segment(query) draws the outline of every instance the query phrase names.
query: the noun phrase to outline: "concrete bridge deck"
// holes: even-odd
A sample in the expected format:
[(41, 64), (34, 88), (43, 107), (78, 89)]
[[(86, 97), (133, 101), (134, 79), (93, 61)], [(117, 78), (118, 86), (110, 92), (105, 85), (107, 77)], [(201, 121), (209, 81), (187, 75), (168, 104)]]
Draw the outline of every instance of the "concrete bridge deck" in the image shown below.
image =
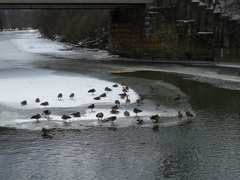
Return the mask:
[(118, 8), (125, 7), (123, 8), (132, 7), (145, 6), (149, 4), (153, 3), (153, 0), (0, 0), (0, 9), (85, 9), (89, 8), (94, 9), (109, 9)]

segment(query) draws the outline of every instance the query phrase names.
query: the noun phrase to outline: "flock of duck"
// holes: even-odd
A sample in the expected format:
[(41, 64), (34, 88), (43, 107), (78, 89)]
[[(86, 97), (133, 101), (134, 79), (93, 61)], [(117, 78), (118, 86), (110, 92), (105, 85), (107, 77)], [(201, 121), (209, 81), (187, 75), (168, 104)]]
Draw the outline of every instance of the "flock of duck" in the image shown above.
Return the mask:
[[(119, 114), (120, 102), (117, 98), (115, 101), (115, 105), (111, 107), (110, 113), (114, 115), (104, 118), (104, 114), (103, 112), (99, 112), (95, 115), (97, 120), (102, 122), (106, 122), (110, 121), (113, 125), (115, 120), (117, 120), (117, 116), (115, 114)], [(125, 99), (125, 101), (126, 105), (130, 104), (131, 100), (129, 99), (129, 95), (127, 94), (129, 90), (128, 86), (122, 83), (121, 85), (122, 87), (122, 93), (118, 94), (120, 99)], [(31, 115), (31, 119), (36, 119), (37, 123), (39, 120), (42, 116), (43, 114), (49, 121), (49, 116), (52, 114), (51, 110), (47, 109), (42, 112), (42, 114), (36, 114), (32, 116)], [(61, 117), (61, 119), (66, 122), (66, 120), (71, 119), (71, 117), (81, 117), (81, 113), (79, 112), (74, 112), (68, 115), (64, 113)], [(111, 91), (112, 91), (112, 89), (108, 87), (105, 88), (105, 93), (93, 98), (95, 100), (99, 100), (102, 98), (107, 96), (106, 92)], [(150, 120), (155, 124), (159, 123), (160, 117), (157, 113), (156, 115), (154, 115), (150, 116)], [(144, 97), (140, 94), (139, 93), (139, 98), (135, 99), (138, 106), (144, 101)], [(48, 106), (50, 104), (46, 101), (41, 103), (40, 100), (39, 98), (35, 98), (35, 103), (40, 103), (40, 105), (44, 106)], [(135, 112), (136, 116), (144, 110), (141, 109), (136, 107), (132, 109), (134, 114)], [(185, 112), (187, 118), (191, 119), (190, 118), (194, 115), (188, 111)], [(86, 107), (92, 111), (95, 107), (94, 103)], [(62, 92), (57, 95), (57, 100), (61, 100), (63, 96)], [(179, 102), (181, 98), (179, 93), (177, 97), (173, 99), (174, 101)], [(94, 88), (88, 90), (88, 93), (92, 93), (93, 96), (96, 91)], [(180, 119), (183, 117), (183, 113), (179, 110), (177, 115)], [(130, 112), (126, 110), (123, 114), (125, 115), (123, 116), (130, 116)], [(140, 118), (138, 118), (136, 123), (140, 124), (144, 121)], [(25, 100), (21, 102), (22, 107), (23, 106), (27, 105), (27, 101)], [(73, 99), (75, 95), (73, 94), (75, 93), (71, 93), (69, 96), (70, 99)], [(161, 106), (158, 102), (156, 105), (157, 110)], [(113, 88), (115, 88), (119, 86), (120, 85), (114, 83)], [(150, 91), (152, 91), (155, 89), (151, 86), (149, 87)]]

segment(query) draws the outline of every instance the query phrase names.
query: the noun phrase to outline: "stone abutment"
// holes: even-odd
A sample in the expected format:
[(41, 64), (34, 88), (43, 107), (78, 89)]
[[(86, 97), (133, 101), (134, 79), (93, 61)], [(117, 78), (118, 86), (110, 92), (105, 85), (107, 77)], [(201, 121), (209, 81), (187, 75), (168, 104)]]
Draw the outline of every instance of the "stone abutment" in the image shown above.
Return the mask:
[(110, 12), (109, 48), (109, 51), (113, 54), (117, 54), (124, 57), (139, 59), (187, 60), (222, 61), (240, 61), (240, 25), (237, 20), (232, 20), (227, 16), (223, 16), (221, 12), (215, 12), (213, 8), (210, 8), (197, 2), (193, 2), (190, 0), (171, 0), (165, 1), (157, 0), (154, 6), (142, 8), (116, 9)]

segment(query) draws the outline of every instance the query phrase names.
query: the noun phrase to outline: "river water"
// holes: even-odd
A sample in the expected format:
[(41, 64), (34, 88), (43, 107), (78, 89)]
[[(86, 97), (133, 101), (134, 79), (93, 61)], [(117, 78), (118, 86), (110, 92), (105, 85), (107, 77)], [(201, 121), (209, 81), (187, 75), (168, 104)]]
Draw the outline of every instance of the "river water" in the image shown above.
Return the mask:
[[(17, 40), (32, 39), (33, 32), (10, 32), (2, 34), (0, 45), (1, 59), (0, 81), (6, 85), (0, 87), (5, 96), (14, 91), (15, 100), (21, 92), (18, 88), (8, 89), (7, 93), (3, 91), (12, 81), (19, 83), (18, 79), (25, 80), (34, 74), (35, 81), (43, 73), (47, 74), (51, 72), (64, 78), (80, 78), (85, 77), (97, 79), (103, 83), (127, 84), (132, 90), (132, 105), (123, 105), (120, 109), (132, 111), (135, 106), (144, 111), (138, 115), (133, 114), (129, 117), (118, 116), (115, 124), (100, 124), (94, 115), (99, 110), (106, 112), (110, 102), (100, 103), (98, 109), (92, 112), (85, 109), (86, 104), (71, 104), (65, 99), (65, 106), (57, 106), (58, 101), (54, 101), (56, 106), (50, 108), (54, 113), (51, 120), (38, 123), (30, 119), (31, 115), (43, 109), (34, 106), (26, 108), (16, 106), (14, 101), (10, 103), (1, 95), (0, 110), (0, 179), (96, 179), (141, 179), (145, 180), (160, 179), (239, 179), (240, 175), (240, 100), (240, 78), (236, 73), (239, 65), (229, 66), (210, 63), (188, 62), (180, 63), (137, 61), (118, 58), (95, 51), (85, 51), (80, 53), (60, 52), (35, 53), (22, 50), (13, 45)], [(64, 113), (68, 113), (74, 110), (79, 110), (83, 113), (83, 117), (71, 121), (67, 124), (63, 123), (59, 116)], [(156, 126), (151, 122), (149, 116), (159, 114), (162, 121)], [(51, 129), (51, 138), (43, 138), (41, 130), (43, 126)], [(139, 106), (134, 102), (135, 94), (142, 94), (145, 99)], [(188, 110), (195, 114), (190, 123), (184, 123), (187, 119), (184, 112)], [(184, 120), (180, 120), (176, 117), (178, 109), (184, 113)], [(181, 99), (178, 103), (173, 101), (177, 94), (181, 94)], [(139, 125), (135, 121), (140, 118), (144, 120), (143, 124)], [(83, 89), (86, 84), (90, 88), (88, 82), (81, 82)], [(32, 43), (30, 50), (37, 48)], [(47, 75), (44, 79), (49, 79), (53, 75)], [(159, 108), (154, 107), (156, 103), (160, 104)], [(50, 89), (44, 89), (47, 95)], [(148, 90), (151, 85), (155, 90)], [(35, 89), (36, 92), (41, 93), (42, 91)], [(72, 87), (68, 84), (66, 89)], [(27, 83), (30, 81), (19, 81)]]

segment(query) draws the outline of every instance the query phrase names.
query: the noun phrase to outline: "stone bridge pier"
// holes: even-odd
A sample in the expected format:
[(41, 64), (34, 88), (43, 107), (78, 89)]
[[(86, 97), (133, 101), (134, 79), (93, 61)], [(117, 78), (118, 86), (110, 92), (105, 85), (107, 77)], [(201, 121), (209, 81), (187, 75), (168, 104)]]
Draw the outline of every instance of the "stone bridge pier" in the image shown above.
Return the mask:
[(189, 0), (155, 0), (154, 5), (140, 8), (120, 8), (110, 11), (110, 17), (109, 40), (109, 52), (124, 57), (141, 59), (186, 60), (199, 60), (210, 61), (214, 60), (221, 61), (240, 61), (240, 27), (238, 22), (228, 17), (224, 16), (219, 12), (200, 3), (200, 2)]
[(128, 9), (116, 9), (110, 12), (109, 45), (108, 47), (110, 52), (114, 54), (117, 54), (124, 57), (136, 58), (140, 58), (144, 51), (141, 46), (143, 42), (145, 36), (144, 27), (145, 14), (146, 9), (144, 8), (130, 8)]
[(199, 25), (196, 20), (180, 17), (181, 12), (181, 8), (175, 4), (173, 7), (166, 3), (166, 7), (158, 7), (142, 8), (116, 9), (111, 11), (110, 16), (109, 41), (109, 52), (113, 54), (117, 54), (123, 57), (142, 59), (153, 59), (151, 60), (159, 59), (184, 60), (188, 59), (209, 60), (213, 59), (213, 32), (198, 33), (199, 29)]

